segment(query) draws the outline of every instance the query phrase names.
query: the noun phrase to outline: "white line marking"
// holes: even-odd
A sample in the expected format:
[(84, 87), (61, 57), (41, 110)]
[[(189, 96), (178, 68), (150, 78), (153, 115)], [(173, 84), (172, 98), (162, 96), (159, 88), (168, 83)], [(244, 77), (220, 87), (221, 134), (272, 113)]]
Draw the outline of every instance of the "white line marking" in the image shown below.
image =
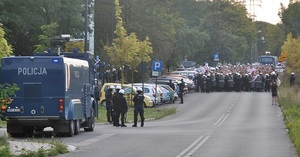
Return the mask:
[(210, 136), (206, 136), (208, 137), (204, 137), (206, 138), (204, 139), (191, 151), (184, 157), (187, 157), (192, 156), (194, 152), (198, 150), (208, 139)]
[(186, 153), (188, 150), (189, 152), (189, 148), (190, 149), (200, 141), (204, 136), (201, 136), (187, 148), (178, 155), (175, 157), (180, 157)]
[(226, 115), (223, 119), (218, 125), (219, 126), (221, 126), (224, 121), (226, 120), (229, 115), (230, 114), (226, 114)]
[(77, 146), (87, 146), (96, 142), (99, 141), (103, 140), (110, 137), (114, 135), (115, 134), (104, 134), (90, 139), (74, 144)]
[(225, 115), (224, 113), (213, 125), (214, 126), (216, 126), (222, 119)]

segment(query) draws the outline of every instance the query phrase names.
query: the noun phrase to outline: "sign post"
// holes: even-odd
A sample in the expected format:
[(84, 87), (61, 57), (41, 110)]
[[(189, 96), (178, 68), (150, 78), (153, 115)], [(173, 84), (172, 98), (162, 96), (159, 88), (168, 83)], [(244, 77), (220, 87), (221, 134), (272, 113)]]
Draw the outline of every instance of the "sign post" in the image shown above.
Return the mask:
[(215, 61), (219, 61), (219, 55), (217, 51), (213, 56), (214, 60)]
[(153, 104), (156, 104), (157, 87), (157, 78), (160, 74), (162, 70), (163, 66), (163, 62), (161, 61), (153, 61), (152, 64), (152, 77), (153, 75), (156, 79), (155, 78), (156, 82), (155, 85), (156, 83), (156, 87), (155, 91), (156, 89), (155, 100), (154, 99), (155, 103)]

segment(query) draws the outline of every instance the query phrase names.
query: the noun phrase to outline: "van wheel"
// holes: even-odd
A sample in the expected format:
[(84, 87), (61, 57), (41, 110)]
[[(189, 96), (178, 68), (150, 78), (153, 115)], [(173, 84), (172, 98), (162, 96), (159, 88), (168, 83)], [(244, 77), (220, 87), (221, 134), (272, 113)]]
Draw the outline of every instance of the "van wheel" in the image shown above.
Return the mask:
[(70, 137), (73, 137), (75, 133), (75, 124), (73, 120), (69, 120), (68, 122), (69, 132), (66, 134)]
[(94, 110), (92, 107), (91, 116), (92, 117), (89, 117), (87, 122), (88, 124), (89, 125), (85, 128), (83, 129), (86, 131), (90, 131), (88, 132), (93, 131), (94, 131), (95, 123), (95, 117)]
[(74, 134), (77, 135), (79, 134), (80, 128), (80, 120), (75, 120), (75, 129)]

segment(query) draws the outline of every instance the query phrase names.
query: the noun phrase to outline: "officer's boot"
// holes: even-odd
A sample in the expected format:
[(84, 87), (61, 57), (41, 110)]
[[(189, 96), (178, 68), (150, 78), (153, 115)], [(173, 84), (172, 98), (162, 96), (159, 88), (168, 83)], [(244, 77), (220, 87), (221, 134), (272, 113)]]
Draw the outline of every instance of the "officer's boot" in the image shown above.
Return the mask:
[(133, 126), (132, 124), (132, 127), (137, 127), (137, 123), (135, 121)]
[(145, 126), (144, 125), (144, 117), (142, 117), (141, 120), (141, 127)]
[(107, 116), (107, 122), (111, 123), (110, 116)]
[(124, 122), (124, 119), (122, 119), (121, 122), (121, 127), (127, 127)]

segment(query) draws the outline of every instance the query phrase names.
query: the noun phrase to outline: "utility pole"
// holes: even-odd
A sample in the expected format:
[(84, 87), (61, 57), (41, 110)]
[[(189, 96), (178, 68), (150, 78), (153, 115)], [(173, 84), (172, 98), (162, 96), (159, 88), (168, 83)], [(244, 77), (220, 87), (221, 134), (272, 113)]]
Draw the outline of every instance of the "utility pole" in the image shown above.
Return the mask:
[(85, 45), (84, 50), (86, 54), (88, 51), (88, 39), (87, 41), (88, 35), (88, 0), (85, 0), (85, 37), (84, 42), (85, 40)]

